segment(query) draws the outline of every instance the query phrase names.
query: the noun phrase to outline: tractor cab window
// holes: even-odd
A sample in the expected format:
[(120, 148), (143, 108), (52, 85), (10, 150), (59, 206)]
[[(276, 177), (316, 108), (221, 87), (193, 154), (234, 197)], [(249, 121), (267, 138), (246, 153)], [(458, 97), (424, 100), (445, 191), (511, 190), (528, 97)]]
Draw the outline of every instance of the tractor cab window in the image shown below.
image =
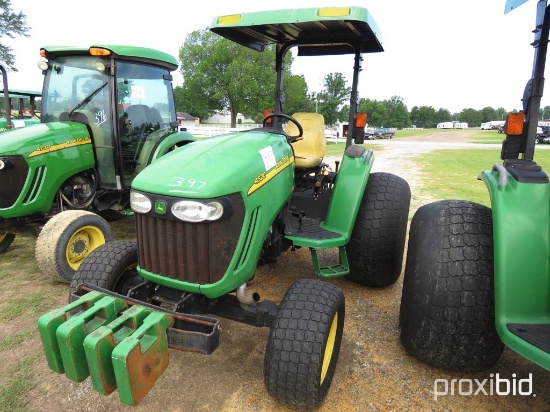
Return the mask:
[(93, 142), (99, 178), (103, 187), (116, 188), (115, 158), (114, 153), (115, 149), (112, 122), (112, 114), (110, 102), (109, 74), (104, 69), (109, 62), (101, 58), (90, 56), (68, 56), (50, 60), (44, 83), (42, 103), (42, 122), (67, 121), (72, 121), (86, 124)]
[(171, 130), (170, 124), (176, 120), (172, 86), (168, 70), (143, 64), (119, 62), (117, 66), (116, 75), (117, 108), (118, 126), (122, 150), (123, 172), (124, 183), (130, 182), (136, 174), (148, 164), (152, 153), (158, 141), (158, 136)]
[(50, 67), (46, 74), (42, 104), (42, 116), (46, 122), (69, 120), (68, 117), (74, 117), (78, 111), (88, 116), (90, 125), (100, 126), (109, 121), (109, 110), (108, 75), (96, 68), (96, 63), (103, 60), (89, 56), (72, 56), (70, 57), (63, 57), (50, 61)]

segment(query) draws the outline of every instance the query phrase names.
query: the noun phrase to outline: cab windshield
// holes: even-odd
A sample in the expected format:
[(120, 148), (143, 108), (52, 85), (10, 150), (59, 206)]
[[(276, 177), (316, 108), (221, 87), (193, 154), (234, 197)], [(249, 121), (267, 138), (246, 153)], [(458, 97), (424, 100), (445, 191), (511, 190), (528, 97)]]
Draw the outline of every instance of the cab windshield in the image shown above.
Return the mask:
[[(103, 71), (96, 70), (96, 63), (101, 62), (104, 66), (108, 63), (100, 58), (88, 56), (74, 56), (70, 57), (62, 57), (50, 62), (50, 68), (47, 72), (44, 85), (42, 104), (42, 122), (49, 122), (61, 120), (67, 120), (68, 115), (76, 109), (81, 110), (87, 110), (93, 112), (95, 108), (101, 107), (106, 118), (108, 114), (108, 75)], [(107, 107), (105, 107), (105, 99), (107, 99)], [(103, 122), (103, 118), (96, 121)]]

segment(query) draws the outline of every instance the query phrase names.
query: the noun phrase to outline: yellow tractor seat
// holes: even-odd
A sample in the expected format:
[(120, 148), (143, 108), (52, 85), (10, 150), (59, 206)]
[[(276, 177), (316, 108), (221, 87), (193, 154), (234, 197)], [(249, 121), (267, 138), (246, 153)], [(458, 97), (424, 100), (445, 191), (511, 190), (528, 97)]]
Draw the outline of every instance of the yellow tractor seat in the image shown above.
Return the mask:
[[(321, 114), (315, 113), (296, 113), (292, 116), (300, 123), (303, 128), (303, 138), (297, 141), (292, 144), (295, 156), (295, 166), (298, 168), (310, 168), (318, 166), (321, 162), (324, 156), (326, 147), (326, 142), (324, 132), (324, 118)], [(290, 136), (295, 136), (299, 134), (297, 126), (289, 120), (285, 132)]]

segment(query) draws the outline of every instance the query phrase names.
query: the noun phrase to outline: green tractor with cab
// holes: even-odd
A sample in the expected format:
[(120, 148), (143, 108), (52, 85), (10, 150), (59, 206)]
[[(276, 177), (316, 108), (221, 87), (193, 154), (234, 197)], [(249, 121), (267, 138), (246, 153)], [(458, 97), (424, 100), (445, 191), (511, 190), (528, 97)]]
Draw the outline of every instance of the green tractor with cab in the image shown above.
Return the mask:
[(121, 216), (119, 212), (129, 208), (130, 185), (134, 177), (149, 164), (165, 154), (194, 140), (190, 133), (178, 130), (170, 72), (178, 68), (178, 61), (168, 54), (147, 48), (115, 45), (95, 45), (87, 48), (47, 46), (41, 49), (41, 55), (45, 60), (38, 62), (44, 76), (40, 123), (3, 132), (0, 139), (0, 253), (8, 250), (16, 235), (37, 235), (36, 256), (39, 266), (44, 272), (59, 275), (60, 279), (70, 282), (81, 261), (96, 247), (112, 239), (111, 229), (105, 218)]
[[(266, 11), (215, 17), (209, 30), (243, 46), (262, 52), (268, 47), (276, 47), (276, 90), (273, 111), (265, 116), (262, 127), (196, 141), (162, 157), (133, 178), (130, 205), (135, 214), (136, 241), (118, 240), (100, 245), (85, 258), (72, 279), (69, 305), (40, 317), (39, 328), (50, 368), (78, 382), (90, 376), (95, 390), (106, 395), (117, 389), (122, 403), (137, 405), (167, 366), (168, 347), (210, 354), (219, 344), (219, 317), (270, 329), (264, 360), (264, 380), (268, 393), (280, 402), (307, 410), (319, 406), (327, 394), (334, 375), (344, 330), (345, 300), (342, 290), (330, 283), (331, 278), (343, 276), (363, 286), (382, 287), (394, 284), (401, 273), (410, 202), (410, 187), (404, 179), (389, 173), (371, 173), (375, 154), (363, 146), (366, 116), (358, 112), (358, 80), (364, 53), (383, 52), (380, 32), (370, 13), (362, 7), (338, 7)], [(316, 113), (284, 114), (283, 78), (285, 55), (295, 46), (299, 56), (352, 56), (353, 79), (345, 154), (333, 169), (325, 161), (324, 117)], [(258, 264), (275, 264), (281, 253), (303, 247), (311, 251), (313, 271), (324, 280), (305, 278), (293, 283), (279, 303), (263, 299), (250, 286)], [(319, 251), (333, 250), (336, 260), (322, 263)]]
[[(4, 107), (4, 118), (0, 117), (0, 132), (16, 128), (24, 127), (28, 125), (40, 123), (40, 118), (36, 111), (36, 98), (41, 97), (41, 93), (36, 91), (10, 89), (8, 86), (7, 72), (4, 66), (0, 64), (0, 71), (2, 76)], [(28, 100), (28, 109), (25, 109), (25, 101)], [(17, 106), (17, 112), (12, 110), (12, 106)]]
[[(538, 0), (534, 43), (535, 53), (532, 76), (525, 88), (522, 111), (509, 114), (504, 128), (506, 134), (501, 153), (502, 163), (482, 172), (479, 177), (487, 186), (490, 196), (491, 208), (466, 200), (445, 200), (424, 205), (417, 210), (411, 222), (400, 313), (401, 342), (408, 353), (425, 363), (450, 370), (464, 372), (480, 371), (495, 365), (506, 346), (541, 367), (550, 370), (550, 278), (549, 274), (550, 184), (548, 176), (533, 159), (541, 98), (543, 94), (544, 74), (549, 36), (550, 10), (546, 0)], [(527, 0), (507, 0), (506, 13)]]

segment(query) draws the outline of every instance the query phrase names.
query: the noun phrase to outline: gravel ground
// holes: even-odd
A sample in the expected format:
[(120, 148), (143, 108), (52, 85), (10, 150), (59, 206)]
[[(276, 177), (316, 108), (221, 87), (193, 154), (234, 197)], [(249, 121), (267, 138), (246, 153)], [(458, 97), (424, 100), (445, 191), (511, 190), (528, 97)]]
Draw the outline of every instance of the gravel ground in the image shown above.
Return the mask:
[[(333, 382), (321, 411), (521, 411), (525, 410), (540, 411), (550, 410), (550, 396), (547, 389), (550, 382), (549, 373), (506, 349), (500, 361), (491, 369), (481, 373), (459, 374), (433, 368), (417, 361), (405, 353), (399, 341), (398, 316), (402, 284), (402, 276), (393, 286), (382, 289), (361, 287), (344, 279), (336, 279), (329, 282), (343, 289), (346, 299), (346, 318), (342, 348)], [(93, 391), (89, 379), (79, 385), (42, 367), (38, 373), (41, 383), (34, 389), (27, 408), (37, 411), (168, 411), (288, 411), (292, 410), (275, 402), (266, 392), (263, 382), (263, 358), (269, 330), (265, 328), (255, 328), (230, 321), (222, 320), (221, 342), (219, 348), (209, 356), (170, 350), (170, 363), (167, 370), (144, 400), (136, 407), (126, 407), (120, 403), (116, 392), (107, 397)], [(375, 171), (384, 171), (398, 174), (409, 182), (413, 195), (412, 210), (431, 199), (417, 198), (414, 194), (421, 176), (409, 156), (438, 148), (447, 147), (450, 137), (439, 143), (446, 136), (440, 135), (423, 137), (413, 142), (398, 140), (373, 142), (382, 149), (375, 152)], [(301, 249), (294, 252), (285, 253), (276, 265), (259, 267), (251, 287), (264, 298), (279, 301), (292, 283), (301, 278), (314, 278), (309, 250)], [(458, 390), (468, 393), (468, 386), (458, 387), (458, 380), (487, 380), (484, 388), (495, 382), (497, 375), (502, 378), (532, 379), (532, 392), (531, 396), (486, 394), (482, 390), (475, 394), (459, 396)], [(436, 379), (454, 381), (455, 393), (434, 398), (434, 383)], [(467, 144), (467, 133), (460, 135), (453, 133), (451, 147), (458, 148)]]

